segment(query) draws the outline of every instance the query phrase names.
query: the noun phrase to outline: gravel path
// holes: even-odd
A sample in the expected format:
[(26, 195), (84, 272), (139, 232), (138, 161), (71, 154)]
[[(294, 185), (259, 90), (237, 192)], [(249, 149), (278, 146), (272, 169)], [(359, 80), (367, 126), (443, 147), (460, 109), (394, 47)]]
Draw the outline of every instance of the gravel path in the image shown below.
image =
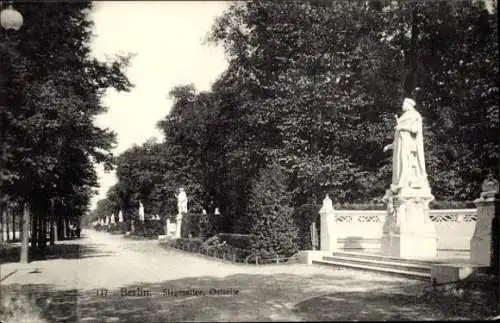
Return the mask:
[[(83, 239), (61, 242), (58, 247), (65, 251), (52, 259), (31, 262), (26, 269), (16, 263), (2, 264), (2, 271), (19, 270), (1, 282), (4, 293), (34, 293), (39, 298), (73, 298), (72, 310), (65, 309), (74, 314), (73, 321), (84, 322), (114, 322), (219, 321), (263, 321), (278, 320), (293, 321), (316, 320), (406, 320), (461, 319), (474, 318), (466, 307), (461, 311), (449, 311), (447, 306), (436, 307), (432, 302), (421, 302), (416, 297), (427, 284), (423, 282), (366, 272), (300, 264), (258, 266), (223, 263), (176, 250), (164, 249), (155, 240), (135, 240), (85, 229)], [(55, 306), (53, 301), (43, 314), (49, 321), (68, 320), (61, 312), (64, 305)], [(123, 295), (125, 288), (129, 294)]]

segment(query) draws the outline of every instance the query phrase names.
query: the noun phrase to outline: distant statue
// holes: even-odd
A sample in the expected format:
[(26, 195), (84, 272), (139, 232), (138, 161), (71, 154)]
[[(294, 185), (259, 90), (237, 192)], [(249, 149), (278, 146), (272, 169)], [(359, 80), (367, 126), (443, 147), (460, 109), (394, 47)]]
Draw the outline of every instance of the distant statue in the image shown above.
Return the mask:
[(119, 219), (118, 221), (121, 223), (122, 222), (124, 222), (122, 210), (120, 210), (118, 215)]
[(142, 203), (142, 202), (139, 201), (139, 219), (140, 221), (144, 221), (145, 219), (144, 207)]
[(429, 186), (428, 182), (425, 164), (423, 140), (423, 134), (422, 117), (415, 109), (416, 102), (413, 99), (405, 98), (402, 107), (403, 113), (399, 119), (396, 115), (397, 126), (396, 124), (393, 143), (384, 147), (384, 152), (390, 149), (394, 150), (393, 151), (392, 182), (391, 187), (392, 192), (396, 192), (403, 188), (425, 188)]
[(179, 190), (179, 194), (177, 195), (178, 213), (178, 214), (187, 213), (187, 196), (185, 191), (184, 188), (180, 188)]

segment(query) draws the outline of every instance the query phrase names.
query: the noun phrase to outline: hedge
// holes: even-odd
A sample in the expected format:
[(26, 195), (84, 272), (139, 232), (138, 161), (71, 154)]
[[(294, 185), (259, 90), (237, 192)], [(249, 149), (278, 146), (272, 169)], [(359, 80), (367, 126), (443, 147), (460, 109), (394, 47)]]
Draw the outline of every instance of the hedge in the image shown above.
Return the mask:
[(218, 233), (216, 236), (218, 237), (220, 241), (224, 241), (231, 246), (236, 248), (245, 249), (250, 249), (250, 235), (246, 234), (226, 233)]
[(294, 213), (294, 217), (296, 225), (299, 231), (298, 234), (298, 244), (300, 250), (312, 250), (312, 246), (311, 235), (310, 227), (313, 222), (316, 222), (316, 228), (319, 228), (320, 222), (320, 218), (319, 211), (321, 206), (314, 204), (305, 204), (295, 209)]
[(215, 220), (215, 214), (191, 213), (184, 213), (182, 218), (181, 233), (181, 237), (185, 238), (189, 238), (190, 236), (194, 238), (200, 238), (205, 239), (215, 234), (216, 227), (214, 222)]
[(145, 237), (152, 237), (156, 238), (159, 235), (163, 235), (164, 233), (164, 226), (162, 221), (160, 220), (149, 220), (147, 219), (143, 221), (135, 221), (134, 224), (135, 229), (133, 233), (130, 233), (133, 235)]

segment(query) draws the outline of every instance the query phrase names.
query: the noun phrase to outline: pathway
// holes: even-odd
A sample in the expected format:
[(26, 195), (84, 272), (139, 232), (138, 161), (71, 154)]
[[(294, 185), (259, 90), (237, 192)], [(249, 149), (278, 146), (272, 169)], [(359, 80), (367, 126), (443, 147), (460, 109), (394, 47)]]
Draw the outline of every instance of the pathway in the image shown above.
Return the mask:
[(441, 307), (417, 300), (416, 296), (427, 283), (371, 273), (298, 264), (258, 266), (222, 263), (175, 250), (167, 250), (158, 245), (157, 241), (133, 240), (87, 229), (83, 233), (83, 239), (63, 242), (58, 247), (64, 250), (53, 259), (33, 262), (29, 264), (28, 270), (15, 263), (2, 264), (1, 272), (21, 269), (1, 282), (4, 295), (28, 294), (28, 298), (44, 309), (42, 314), (53, 321), (74, 314), (73, 321), (86, 322), (136, 322), (195, 321), (344, 320), (403, 320), (472, 318), (469, 309), (450, 311), (450, 304)]

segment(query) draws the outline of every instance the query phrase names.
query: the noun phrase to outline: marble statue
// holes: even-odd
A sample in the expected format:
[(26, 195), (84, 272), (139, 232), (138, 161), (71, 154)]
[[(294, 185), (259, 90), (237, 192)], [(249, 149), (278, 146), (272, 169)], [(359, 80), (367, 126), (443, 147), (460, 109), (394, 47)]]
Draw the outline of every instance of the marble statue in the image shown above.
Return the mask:
[(144, 207), (142, 203), (142, 202), (139, 201), (139, 219), (140, 221), (144, 221), (145, 218)]
[(120, 223), (124, 221), (123, 217), (123, 213), (121, 209), (118, 214), (119, 220), (118, 220)]
[(179, 194), (177, 196), (178, 210), (178, 214), (187, 213), (187, 196), (185, 191), (184, 188), (180, 188), (179, 190)]
[(396, 116), (397, 124), (395, 128), (394, 139), (393, 143), (384, 147), (384, 152), (390, 149), (394, 150), (393, 151), (392, 182), (391, 189), (394, 193), (404, 188), (417, 189), (429, 187), (426, 170), (424, 154), (422, 117), (415, 109), (416, 102), (413, 99), (405, 98), (402, 107), (403, 113), (399, 118)]

